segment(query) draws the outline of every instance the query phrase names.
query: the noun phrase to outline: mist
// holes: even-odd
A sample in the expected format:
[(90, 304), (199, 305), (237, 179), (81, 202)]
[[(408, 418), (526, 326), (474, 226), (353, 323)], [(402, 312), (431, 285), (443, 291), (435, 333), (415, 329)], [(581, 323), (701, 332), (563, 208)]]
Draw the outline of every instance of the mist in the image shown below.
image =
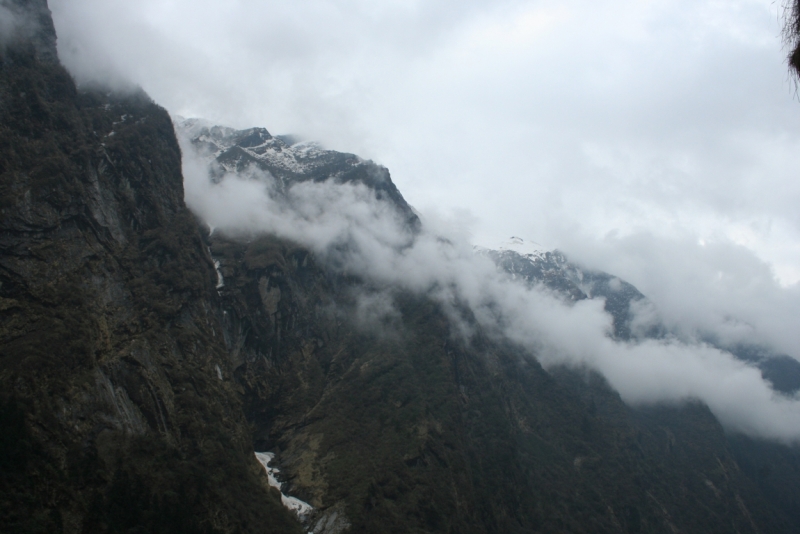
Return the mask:
[(406, 199), (430, 218), (432, 210), (469, 227), (469, 242), (492, 248), (513, 234), (563, 252), (573, 261), (609, 272), (636, 285), (654, 304), (661, 320), (688, 340), (715, 337), (725, 343), (753, 340), (800, 359), (800, 219), (796, 207), (800, 201), (800, 105), (787, 73), (780, 37), (780, 5), (769, 0), (638, 2), (633, 0), (538, 2), (524, 0), (367, 3), (357, 0), (321, 0), (313, 2), (202, 2), (202, 8), (188, 1), (51, 0), (61, 59), (80, 83), (99, 79), (112, 86), (131, 79), (174, 115), (199, 116), (236, 127), (265, 126), (274, 132), (295, 134), (385, 164)]
[(6, 42), (8, 38), (13, 32), (17, 25), (16, 15), (4, 4), (0, 4), (0, 42)]
[[(208, 160), (195, 152), (189, 140), (182, 139), (186, 202), (213, 230), (232, 233), (269, 233), (307, 246), (322, 262), (365, 279), (374, 287), (391, 287), (426, 295), (440, 303), (467, 340), (471, 334), (470, 326), (460, 318), (459, 306), (467, 305), (482, 329), (506, 337), (526, 348), (546, 369), (559, 365), (592, 369), (602, 374), (629, 405), (637, 405), (694, 400), (704, 401), (728, 430), (789, 442), (800, 441), (800, 399), (777, 395), (763, 379), (760, 371), (709, 345), (677, 337), (660, 340), (616, 341), (611, 338), (612, 321), (599, 298), (572, 303), (540, 286), (529, 287), (511, 279), (484, 256), (473, 252), (472, 237), (459, 223), (437, 214), (422, 214), (422, 231), (416, 232), (409, 228), (404, 217), (391, 202), (377, 199), (373, 190), (359, 183), (309, 182), (294, 183), (284, 193), (269, 174), (254, 168), (240, 174), (228, 174), (216, 183), (210, 179)], [(387, 317), (382, 326), (391, 325), (395, 313), (388, 293), (369, 293), (362, 296), (358, 307), (363, 316)]]
[[(546, 365), (586, 365), (603, 373), (626, 400), (635, 404), (698, 398), (707, 403), (728, 428), (784, 440), (797, 440), (797, 400), (777, 396), (756, 370), (703, 342), (714, 339), (719, 347), (744, 342), (765, 345), (800, 360), (800, 249), (799, 186), (800, 110), (781, 47), (779, 5), (767, 0), (649, 2), (530, 2), (525, 0), (372, 4), (355, 0), (284, 3), (175, 2), (106, 0), (51, 0), (61, 59), (79, 83), (138, 84), (173, 114), (202, 117), (238, 127), (264, 125), (280, 133), (291, 133), (386, 164), (404, 197), (423, 214), (424, 230), (417, 236), (407, 231), (391, 206), (378, 202), (367, 188), (299, 183), (281, 200), (264, 175), (232, 176), (210, 185), (203, 162), (185, 159), (187, 204), (214, 228), (233, 231), (265, 231), (302, 243), (331, 264), (384, 284), (432, 295), (458, 315), (452, 303), (466, 302), (481, 324), (523, 344)], [(638, 287), (650, 300), (635, 310), (634, 327), (663, 322), (673, 337), (625, 344), (609, 339), (610, 320), (598, 300), (564, 306), (557, 296), (509, 282), (488, 260), (472, 254), (473, 243), (492, 248), (512, 234), (564, 252), (575, 263), (614, 274)], [(378, 309), (392, 323), (391, 300), (379, 293), (360, 300), (361, 316)]]
[(627, 236), (608, 236), (600, 242), (577, 235), (567, 239), (563, 246), (573, 252), (571, 260), (618, 275), (641, 290), (658, 309), (656, 320), (663, 322), (669, 329), (688, 338), (713, 338), (726, 347), (744, 343), (765, 345), (796, 359), (800, 358), (800, 331), (796, 320), (800, 315), (800, 286), (796, 284), (785, 286), (779, 282), (772, 266), (746, 247), (726, 239), (705, 240), (690, 232), (669, 239), (651, 232), (640, 231)]
[(21, 12), (13, 3), (8, 0), (0, 0), (0, 45), (4, 46), (17, 36), (23, 35), (30, 35), (36, 29), (36, 24), (25, 12)]

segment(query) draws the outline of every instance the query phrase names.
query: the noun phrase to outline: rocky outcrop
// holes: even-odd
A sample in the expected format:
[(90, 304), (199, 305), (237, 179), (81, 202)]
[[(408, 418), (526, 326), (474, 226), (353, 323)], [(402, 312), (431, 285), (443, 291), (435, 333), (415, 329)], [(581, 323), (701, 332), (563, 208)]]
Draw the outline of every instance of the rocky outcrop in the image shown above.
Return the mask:
[(58, 58), (56, 44), (56, 36), (52, 19), (46, 0), (1, 0), (0, 9), (0, 46), (17, 48), (22, 47), (30, 47), (40, 63), (58, 64)]
[[(324, 262), (296, 244), (267, 235), (207, 235), (183, 204), (180, 152), (169, 116), (144, 95), (80, 91), (54, 59), (52, 25), (5, 44), (0, 71), (0, 433), (0, 525), (9, 532), (301, 532), (301, 525), (281, 504), (281, 496), (252, 452), (274, 452), (284, 492), (313, 506), (304, 528), (313, 532), (796, 532), (793, 487), (771, 477), (765, 466), (791, 473), (798, 463), (786, 447), (730, 441), (708, 409), (698, 403), (633, 411), (596, 374), (560, 369), (546, 373), (531, 353), (483, 331), (465, 309), (463, 319), (475, 333), (466, 340), (438, 301), (426, 294), (373, 286)], [(256, 167), (282, 181), (327, 180), (364, 183), (404, 209), (411, 225), (419, 224), (382, 167), (355, 158), (301, 146), (260, 129), (239, 131), (206, 131), (210, 160), (228, 171)], [(560, 258), (540, 272), (581, 298), (623, 286), (603, 277), (589, 289), (564, 274)], [(377, 294), (392, 300), (395, 313), (387, 318), (359, 314), (362, 297)], [(14, 11), (43, 15), (43, 0), (14, 0)], [(736, 458), (756, 458), (745, 466)]]
[(216, 275), (196, 221), (183, 204), (181, 155), (168, 114), (141, 93), (118, 95), (78, 90), (65, 70), (55, 61), (55, 35), (44, 0), (3, 2), (18, 18), (37, 23), (6, 42), (0, 60), (0, 417), (3, 429), (0, 445), (0, 523), (4, 532), (284, 532), (299, 531), (299, 524), (282, 508), (253, 456), (252, 441), (231, 376), (215, 289)]

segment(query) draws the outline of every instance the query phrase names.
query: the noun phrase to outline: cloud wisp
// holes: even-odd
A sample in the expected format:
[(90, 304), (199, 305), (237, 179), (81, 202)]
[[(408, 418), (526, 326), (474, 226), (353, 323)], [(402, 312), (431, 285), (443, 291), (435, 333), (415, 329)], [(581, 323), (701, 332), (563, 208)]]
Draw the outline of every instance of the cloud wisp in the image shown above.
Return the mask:
[[(377, 199), (373, 190), (359, 183), (300, 182), (279, 193), (272, 177), (256, 168), (240, 174), (227, 174), (220, 180), (211, 181), (206, 159), (197, 155), (188, 140), (183, 140), (186, 204), (210, 226), (227, 232), (268, 233), (298, 242), (341, 270), (364, 277), (378, 287), (394, 287), (427, 295), (439, 301), (458, 322), (458, 306), (467, 305), (482, 328), (503, 335), (529, 349), (545, 367), (559, 365), (586, 366), (603, 374), (626, 401), (633, 405), (698, 399), (707, 404), (727, 429), (784, 441), (800, 441), (800, 399), (777, 395), (762, 378), (758, 370), (735, 359), (731, 354), (701, 343), (689, 343), (675, 339), (620, 342), (610, 339), (611, 317), (604, 312), (602, 300), (586, 300), (571, 304), (541, 287), (526, 287), (500, 272), (488, 258), (475, 254), (468, 236), (449, 228), (446, 222), (427, 218), (420, 233), (410, 231), (403, 216), (390, 202)], [(393, 313), (386, 295), (366, 296), (361, 305), (380, 308), (385, 315)]]
[(462, 241), (491, 246), (515, 234), (564, 251), (572, 260), (610, 272), (636, 285), (656, 305), (663, 321), (686, 340), (716, 338), (725, 343), (743, 339), (768, 345), (800, 359), (800, 216), (800, 182), (796, 179), (800, 150), (800, 109), (787, 76), (780, 40), (779, 6), (771, 0), (676, 0), (672, 1), (602, 0), (405, 1), (321, 0), (295, 2), (190, 0), (49, 0), (59, 34), (59, 55), (78, 80), (134, 81), (174, 114), (205, 117), (240, 127), (261, 124), (386, 164), (405, 199), (428, 214), (431, 207), (469, 219), (474, 235)]

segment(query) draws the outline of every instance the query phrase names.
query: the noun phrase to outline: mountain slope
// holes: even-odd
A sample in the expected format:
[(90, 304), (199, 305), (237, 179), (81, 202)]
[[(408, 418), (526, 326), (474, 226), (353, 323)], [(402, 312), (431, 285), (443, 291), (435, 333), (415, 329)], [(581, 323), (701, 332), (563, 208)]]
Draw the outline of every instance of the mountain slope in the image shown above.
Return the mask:
[[(792, 468), (794, 459), (780, 445), (766, 452), (744, 441), (734, 448), (709, 409), (698, 403), (631, 410), (600, 376), (585, 370), (543, 369), (533, 353), (484, 328), (467, 305), (435, 298), (435, 288), (414, 291), (346, 270), (332, 258), (266, 232), (206, 232), (184, 206), (180, 152), (169, 116), (141, 93), (118, 95), (78, 89), (56, 61), (51, 23), (3, 48), (0, 81), (0, 420), (0, 524), (9, 532), (301, 532), (302, 526), (284, 507), (252, 452), (273, 451), (287, 492), (315, 506), (304, 527), (316, 533), (361, 532), (795, 532), (799, 525), (791, 510), (795, 497), (767, 475), (754, 479), (766, 464)], [(257, 129), (238, 131), (203, 125), (211, 180), (223, 181), (256, 171), (285, 188), (311, 183), (367, 186), (376, 200), (402, 212), (413, 237), (420, 224), (383, 168), (357, 158), (300, 145)], [(44, 0), (16, 0), (14, 8), (46, 16)], [(755, 467), (738, 463), (735, 455), (756, 457)], [(572, 279), (577, 296), (592, 296)]]
[[(497, 250), (479, 249), (478, 253), (490, 257), (500, 269), (529, 286), (541, 284), (571, 302), (586, 299), (600, 298), (604, 300), (604, 309), (612, 318), (613, 334), (617, 339), (626, 340), (637, 338), (663, 338), (670, 335), (677, 336), (658, 319), (655, 308), (635, 286), (611, 274), (573, 264), (561, 251), (542, 251), (526, 252), (522, 250), (527, 244), (521, 238), (512, 238), (508, 245)], [(742, 343), (734, 345), (724, 344), (710, 334), (705, 334), (703, 341), (731, 354), (740, 360), (756, 366), (775, 391), (791, 396), (800, 391), (800, 362), (784, 354), (779, 354), (765, 346)], [(636, 321), (636, 313), (643, 308), (655, 316), (648, 316), (646, 321)]]
[(3, 532), (264, 532), (300, 531), (297, 522), (281, 507), (252, 455), (251, 438), (233, 387), (217, 378), (217, 368), (229, 373), (214, 296), (215, 274), (196, 222), (184, 206), (180, 154), (168, 114), (142, 94), (112, 96), (96, 91), (77, 91), (67, 72), (56, 62), (55, 35), (44, 0), (11, 3), (19, 16), (37, 15), (38, 31), (22, 33), (3, 48), (0, 66), (0, 419), (3, 429), (1, 441), (0, 518)]
[(256, 449), (276, 451), (289, 491), (323, 511), (344, 509), (353, 532), (584, 532), (601, 530), (631, 532), (689, 531), (790, 532), (789, 520), (769, 504), (737, 466), (724, 432), (707, 408), (697, 404), (638, 411), (629, 409), (599, 376), (564, 370), (549, 375), (524, 350), (479, 333), (466, 345), (438, 304), (424, 295), (394, 294), (398, 314), (392, 327), (363, 325), (354, 312), (364, 281), (330, 273), (302, 248), (268, 237), (238, 242), (215, 233), (211, 248), (223, 274), (227, 340), (238, 361), (236, 376), (245, 388), (245, 412), (256, 428)]

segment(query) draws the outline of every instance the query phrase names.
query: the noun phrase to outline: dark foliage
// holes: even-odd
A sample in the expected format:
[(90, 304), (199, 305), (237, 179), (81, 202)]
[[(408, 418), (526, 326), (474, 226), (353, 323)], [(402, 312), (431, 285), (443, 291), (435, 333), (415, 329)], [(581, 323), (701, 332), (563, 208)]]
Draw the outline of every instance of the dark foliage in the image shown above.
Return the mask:
[(789, 51), (788, 60), (790, 68), (793, 73), (796, 77), (800, 78), (800, 0), (789, 0), (784, 5), (784, 16), (785, 22), (783, 32), (784, 41)]

